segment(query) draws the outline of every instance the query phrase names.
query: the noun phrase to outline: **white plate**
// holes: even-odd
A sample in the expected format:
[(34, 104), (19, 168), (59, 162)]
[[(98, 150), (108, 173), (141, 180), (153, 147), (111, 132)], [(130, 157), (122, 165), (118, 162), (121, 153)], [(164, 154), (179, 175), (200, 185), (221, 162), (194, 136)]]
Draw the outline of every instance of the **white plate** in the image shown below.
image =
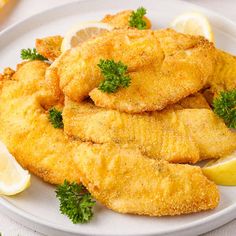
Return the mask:
[[(68, 218), (59, 213), (59, 209), (58, 202), (55, 197), (54, 187), (44, 183), (36, 177), (33, 177), (31, 188), (17, 196), (13, 197), (0, 198), (0, 207), (7, 214), (19, 222), (27, 226), (51, 236), (56, 235), (136, 235), (195, 235), (206, 232), (226, 223), (236, 217), (236, 187), (220, 187), (221, 195), (220, 205), (215, 210), (201, 213), (175, 217), (146, 217), (118, 214), (104, 208), (98, 204), (95, 208), (95, 217), (90, 223), (83, 225), (73, 225)], [(57, 34), (63, 35), (69, 27), (77, 22), (91, 20), (99, 20), (106, 14), (115, 12), (126, 9), (135, 9), (140, 6), (144, 6), (148, 11), (148, 16), (152, 20), (154, 28), (166, 27), (171, 20), (176, 16), (187, 11), (198, 11), (203, 13), (208, 16), (213, 26), (216, 38), (216, 42), (218, 47), (236, 54), (236, 25), (224, 18), (209, 11), (188, 3), (174, 0), (148, 0), (144, 1), (134, 0), (130, 1), (126, 0), (113, 1), (109, 0), (99, 0), (93, 1), (76, 2), (64, 5), (44, 12), (31, 17), (19, 23), (4, 31), (0, 35), (0, 72), (5, 66), (10, 66), (14, 67), (20, 60), (20, 50), (23, 48), (34, 47), (34, 38), (41, 37)]]

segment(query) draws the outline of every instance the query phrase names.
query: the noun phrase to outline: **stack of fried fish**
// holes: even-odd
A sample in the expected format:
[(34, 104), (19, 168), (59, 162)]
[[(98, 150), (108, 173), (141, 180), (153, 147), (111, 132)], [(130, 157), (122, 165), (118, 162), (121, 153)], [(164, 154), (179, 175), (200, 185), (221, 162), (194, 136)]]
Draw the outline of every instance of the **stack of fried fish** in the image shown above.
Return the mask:
[[(37, 40), (36, 48), (39, 53), (53, 62), (52, 64), (40, 61), (23, 62), (17, 66), (16, 73), (8, 68), (0, 77), (0, 120), (0, 137), (21, 165), (47, 182), (54, 184), (62, 184), (64, 180), (82, 182), (95, 198), (110, 209), (120, 212), (154, 216), (187, 214), (215, 208), (219, 202), (219, 193), (216, 185), (204, 176), (200, 167), (191, 165), (205, 159), (220, 158), (232, 153), (236, 148), (236, 136), (212, 110), (204, 95), (216, 96), (222, 90), (236, 88), (236, 58), (215, 48), (214, 45), (201, 36), (193, 36), (181, 34), (169, 29), (157, 30), (136, 30), (128, 27), (128, 21), (131, 11), (125, 11), (114, 15), (106, 16), (102, 21), (112, 25), (115, 29), (91, 39), (61, 54), (60, 49), (62, 37), (54, 36)], [(98, 89), (100, 82), (104, 79), (98, 66), (100, 59), (109, 59), (122, 62), (128, 66), (128, 74), (131, 79), (130, 86), (111, 93), (105, 93)], [(55, 129), (48, 120), (48, 110), (53, 107), (62, 111), (64, 129)], [(151, 24), (145, 17), (149, 29)]]

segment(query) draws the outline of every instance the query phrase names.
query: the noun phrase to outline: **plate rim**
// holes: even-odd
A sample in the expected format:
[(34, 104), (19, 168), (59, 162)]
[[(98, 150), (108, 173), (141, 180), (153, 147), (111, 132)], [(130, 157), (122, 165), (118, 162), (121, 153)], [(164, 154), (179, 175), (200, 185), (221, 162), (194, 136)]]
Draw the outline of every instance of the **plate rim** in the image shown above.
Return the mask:
[[(232, 216), (225, 220), (227, 221), (222, 224), (220, 222), (219, 225), (217, 223), (215, 228), (226, 223), (235, 218), (236, 218), (236, 203), (232, 204), (234, 205), (231, 205), (217, 213), (208, 216), (204, 218), (204, 222), (200, 219), (190, 223), (186, 226), (181, 226), (176, 229), (176, 228), (166, 231), (168, 230), (159, 231), (158, 233), (152, 232), (154, 233), (148, 233), (148, 235), (159, 235), (176, 233), (184, 231), (188, 231), (188, 230), (193, 228), (199, 227), (206, 224), (218, 219), (224, 216), (228, 215), (228, 216), (232, 214)], [(81, 233), (76, 230), (70, 229), (66, 229), (61, 225), (57, 225), (53, 223), (49, 222), (46, 221), (39, 218), (22, 209), (20, 209), (15, 206), (6, 199), (4, 197), (0, 197), (0, 204), (8, 210), (27, 220), (29, 220), (33, 222), (34, 223), (39, 224), (42, 226), (46, 226), (55, 230), (59, 230), (63, 232), (71, 233), (75, 234), (76, 233)], [(128, 236), (139, 235), (144, 235), (142, 234), (125, 234), (126, 235)], [(96, 236), (104, 236), (104, 234), (96, 233)], [(116, 234), (114, 235), (120, 236), (124, 235), (124, 234), (120, 234)], [(84, 232), (80, 232), (85, 235), (89, 235)]]
[[(204, 230), (201, 233), (207, 232), (216, 228), (223, 225), (228, 222), (236, 218), (236, 203), (235, 203), (221, 210), (220, 212), (214, 213), (204, 218), (204, 221), (200, 219), (182, 226), (169, 230), (163, 230), (158, 232), (148, 233), (148, 235), (158, 235), (178, 233), (182, 232), (187, 231), (193, 228), (200, 228), (205, 225), (214, 222), (208, 231)], [(88, 235), (82, 228), (80, 233), (79, 231), (71, 229), (63, 228), (63, 225), (57, 225), (42, 219), (40, 219), (26, 211), (17, 207), (6, 199), (0, 196), (0, 205), (8, 211), (17, 214), (17, 216), (22, 217), (30, 222), (51, 228), (52, 229), (59, 230), (63, 232), (75, 234), (75, 233), (79, 233), (84, 235)], [(39, 18), (46, 14), (46, 15), (58, 10), (66, 6), (67, 7), (70, 5), (79, 4), (85, 2), (92, 3), (102, 1), (110, 1), (108, 0), (75, 0), (68, 3), (62, 4), (39, 12), (16, 22), (0, 32), (0, 38), (7, 34), (16, 28), (20, 27), (29, 21), (35, 19)], [(183, 4), (188, 5), (209, 13), (215, 17), (216, 17), (219, 22), (223, 22), (224, 25), (230, 26), (230, 28), (236, 28), (236, 23), (232, 20), (224, 16), (219, 13), (200, 6), (196, 4), (180, 0), (170, 0), (176, 4)], [(105, 234), (96, 233), (96, 236), (102, 236)], [(226, 219), (222, 220), (224, 216), (228, 216)], [(124, 234), (127, 235), (132, 236), (135, 234)], [(123, 234), (115, 234), (118, 235), (125, 235)]]

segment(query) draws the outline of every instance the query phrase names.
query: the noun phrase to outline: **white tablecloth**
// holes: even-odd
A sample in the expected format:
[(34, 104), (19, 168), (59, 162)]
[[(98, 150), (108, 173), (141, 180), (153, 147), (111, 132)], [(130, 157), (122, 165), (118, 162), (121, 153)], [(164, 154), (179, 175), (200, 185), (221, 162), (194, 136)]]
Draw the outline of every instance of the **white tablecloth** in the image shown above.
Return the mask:
[[(4, 12), (0, 12), (0, 31), (12, 24), (28, 16), (44, 10), (48, 8), (73, 1), (74, 0), (8, 0), (11, 2), (4, 8)], [(227, 17), (236, 22), (236, 0), (187, 0), (190, 2), (203, 6), (206, 8), (211, 9)], [(4, 215), (0, 211), (0, 233), (2, 233), (2, 236), (42, 236), (42, 234), (38, 233), (26, 228), (10, 219)], [(206, 234), (203, 236), (231, 236), (236, 235), (236, 220), (235, 220), (220, 228)]]

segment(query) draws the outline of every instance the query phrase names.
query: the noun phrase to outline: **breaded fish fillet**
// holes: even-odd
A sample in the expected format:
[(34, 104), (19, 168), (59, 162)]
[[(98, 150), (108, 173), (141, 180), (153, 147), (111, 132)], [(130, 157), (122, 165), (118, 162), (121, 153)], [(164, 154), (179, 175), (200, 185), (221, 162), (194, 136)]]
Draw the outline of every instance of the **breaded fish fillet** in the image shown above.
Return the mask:
[(67, 51), (60, 57), (57, 65), (58, 71), (58, 75), (60, 79), (60, 85), (64, 93), (68, 96), (77, 101), (83, 100), (95, 86), (97, 86), (103, 78), (97, 65), (101, 59), (107, 59), (112, 58), (116, 61), (120, 60), (129, 66), (129, 71), (135, 71), (149, 65), (158, 63), (162, 61), (164, 56), (159, 43), (151, 31), (131, 30), (119, 30), (117, 31), (113, 31), (103, 36), (99, 36), (94, 39), (85, 42), (80, 46)]
[[(67, 51), (59, 58), (59, 62), (57, 68), (60, 81), (60, 86), (66, 96), (76, 101), (81, 101), (89, 95), (97, 106), (109, 108), (132, 113), (136, 113), (146, 111), (160, 110), (170, 104), (172, 104), (189, 95), (198, 91), (207, 83), (209, 76), (212, 76), (215, 60), (215, 49), (211, 43), (201, 37), (178, 34), (172, 30), (165, 30), (158, 32), (147, 30), (143, 31), (139, 30), (119, 30), (110, 32), (84, 43), (79, 47)], [(103, 79), (104, 79), (97, 65), (101, 59), (113, 59), (116, 61), (121, 61), (128, 66), (129, 74), (131, 78), (131, 84), (128, 88), (120, 89), (115, 93), (110, 94), (102, 92), (96, 88)], [(178, 35), (181, 35), (180, 38), (185, 40), (178, 39)], [(173, 37), (172, 41), (169, 39)]]
[(203, 89), (202, 93), (210, 105), (214, 104), (213, 103), (214, 98), (216, 98), (220, 93), (221, 92), (236, 89), (236, 56), (234, 56), (230, 54), (220, 50), (217, 50), (217, 58), (214, 73), (211, 79), (210, 79), (206, 89)]
[(51, 61), (53, 61), (58, 57), (61, 55), (61, 46), (63, 38), (61, 36), (57, 35), (57, 36), (46, 37), (41, 39), (36, 39), (35, 45), (37, 52), (43, 56)]
[[(70, 100), (66, 99), (63, 111), (64, 131), (70, 136), (78, 138), (84, 141), (91, 141), (95, 143), (104, 143), (131, 144), (140, 149), (143, 154), (155, 159), (161, 159), (176, 163), (195, 163), (200, 160), (205, 159), (222, 157), (233, 152), (236, 148), (236, 133), (231, 132), (226, 126), (223, 121), (216, 116), (210, 109), (185, 109), (180, 105), (176, 105), (160, 112), (137, 114), (129, 114), (97, 107), (88, 102), (77, 103)], [(188, 102), (191, 108), (191, 101), (186, 102), (181, 102), (186, 106)]]
[(55, 184), (60, 184), (66, 179), (70, 181), (74, 181), (79, 182), (79, 174), (74, 165), (73, 158), (76, 152), (76, 148), (80, 142), (69, 141), (62, 130), (54, 128), (49, 121), (47, 112), (41, 105), (42, 95), (46, 95), (47, 92), (44, 83), (45, 70), (48, 68), (48, 64), (38, 61), (34, 61), (23, 64), (10, 80), (1, 81), (2, 85), (2, 89), (0, 95), (0, 118), (1, 122), (0, 129), (0, 138), (7, 146), (10, 152), (15, 156), (17, 160), (22, 166), (43, 179), (44, 181)]
[[(36, 47), (37, 52), (45, 57), (51, 61), (53, 61), (58, 57), (61, 55), (61, 46), (63, 38), (61, 36), (55, 35), (57, 36), (52, 36), (39, 39), (36, 39), (35, 47)], [(116, 13), (118, 14), (110, 15), (106, 15), (101, 21), (101, 22), (106, 23), (114, 27), (115, 28), (126, 28), (130, 27), (129, 25), (129, 21), (132, 11), (133, 10), (125, 10), (127, 11), (123, 11)], [(150, 20), (146, 17), (144, 16), (143, 18), (145, 21), (147, 25), (147, 29), (151, 29), (151, 24)]]
[(6, 67), (1, 75), (0, 73), (0, 81), (2, 81), (6, 80), (11, 79), (15, 72), (14, 70), (9, 67), (7, 67), (7, 69)]
[(214, 208), (219, 204), (219, 193), (215, 184), (207, 179), (202, 173), (200, 168), (187, 165), (173, 164), (163, 161), (158, 161), (145, 158), (140, 152), (127, 148), (121, 148), (115, 145), (102, 145), (82, 144), (79, 149), (78, 155), (75, 160), (81, 175), (81, 179), (83, 183), (97, 200), (111, 209), (118, 212), (152, 216), (175, 215), (186, 214)]
[(218, 50), (217, 55), (217, 59), (215, 71), (213, 78), (209, 83), (210, 87), (210, 91), (216, 96), (222, 91), (233, 90), (231, 89), (236, 89), (236, 56), (234, 56), (228, 53)]
[(179, 165), (173, 165), (166, 162), (152, 160), (141, 154), (133, 145), (120, 147), (113, 144), (96, 145), (86, 144), (68, 139), (61, 129), (55, 129), (49, 122), (47, 112), (42, 105), (45, 97), (48, 101), (56, 92), (50, 90), (51, 85), (47, 85), (45, 78), (45, 71), (48, 65), (39, 61), (23, 63), (11, 78), (3, 77), (1, 81), (0, 104), (0, 117), (1, 121), (0, 132), (0, 137), (20, 164), (49, 183), (60, 184), (65, 180), (78, 182), (82, 179), (84, 185), (86, 185), (96, 199), (117, 212), (151, 215), (177, 215), (211, 209), (217, 206), (219, 201), (219, 194), (216, 185), (207, 179), (202, 173), (199, 167), (195, 167)]
[[(102, 20), (101, 22), (110, 24), (112, 26), (115, 28), (125, 28), (130, 27), (129, 24), (130, 17), (132, 13), (132, 10), (126, 10), (124, 11), (118, 12), (117, 14), (111, 15), (110, 14), (105, 16)], [(146, 23), (147, 29), (150, 29), (151, 27), (151, 22), (145, 15), (143, 18)]]
[[(214, 97), (218, 95), (221, 91), (225, 91), (229, 90), (236, 89), (236, 57), (232, 55), (221, 50), (217, 49), (217, 56), (215, 68), (214, 73), (212, 77), (208, 82), (208, 89), (204, 90), (203, 93), (207, 100), (210, 105)], [(60, 50), (61, 44), (61, 36), (52, 36), (36, 40), (36, 48), (38, 52), (45, 57), (52, 61), (56, 59), (61, 54)], [(186, 41), (186, 38), (181, 35), (176, 35), (175, 37), (171, 37), (172, 32), (168, 34), (170, 34), (169, 41), (162, 45), (166, 53), (171, 53), (174, 49), (176, 52), (179, 48), (183, 48), (186, 42), (190, 48), (194, 45), (194, 42)], [(109, 16), (104, 18), (108, 23), (108, 18), (113, 22), (113, 16), (107, 15)], [(161, 31), (157, 31), (158, 37), (162, 36)], [(178, 40), (178, 48), (176, 43), (173, 43), (173, 40)], [(121, 13), (118, 13), (117, 18)], [(116, 17), (114, 19), (116, 22)], [(55, 72), (56, 70), (54, 65)]]

